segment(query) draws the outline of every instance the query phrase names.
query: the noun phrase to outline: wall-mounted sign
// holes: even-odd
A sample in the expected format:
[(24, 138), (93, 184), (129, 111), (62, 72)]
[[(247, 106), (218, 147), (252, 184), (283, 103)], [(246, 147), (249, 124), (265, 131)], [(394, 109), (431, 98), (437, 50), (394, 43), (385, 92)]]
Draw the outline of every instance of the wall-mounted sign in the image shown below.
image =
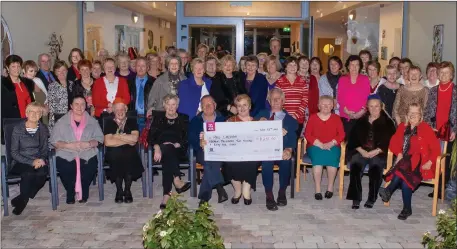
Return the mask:
[(243, 1), (239, 2), (230, 2), (230, 7), (252, 7), (252, 2), (250, 1)]

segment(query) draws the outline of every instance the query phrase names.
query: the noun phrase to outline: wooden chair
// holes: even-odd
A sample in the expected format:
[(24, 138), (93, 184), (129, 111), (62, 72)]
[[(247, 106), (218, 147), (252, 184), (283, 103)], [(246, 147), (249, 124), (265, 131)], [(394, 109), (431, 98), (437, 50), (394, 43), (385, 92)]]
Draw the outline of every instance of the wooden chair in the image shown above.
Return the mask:
[[(346, 148), (346, 144), (343, 143), (342, 145), (342, 149), (340, 161), (339, 183), (339, 195), (340, 199), (343, 199), (344, 189), (344, 178), (345, 172), (350, 172), (350, 165), (346, 164), (345, 161)], [(363, 174), (365, 174), (369, 171), (366, 171), (370, 168), (366, 167), (365, 166), (365, 171), (364, 169)], [(392, 155), (387, 154), (389, 155), (388, 156), (387, 160), (392, 160)], [(383, 174), (386, 174), (388, 170), (388, 168), (385, 168)], [(340, 169), (345, 169), (343, 170)]]
[[(307, 141), (305, 138), (301, 138), (298, 140), (297, 149), (297, 157), (296, 162), (297, 160), (296, 169), (296, 174), (297, 178), (296, 183), (296, 192), (300, 192), (300, 178), (301, 166), (304, 165), (304, 181), (306, 181), (306, 167), (308, 166), (312, 166), (311, 160), (310, 159), (306, 154), (306, 149)], [(340, 168), (339, 180), (340, 182), (339, 191), (340, 199), (342, 199), (343, 188), (344, 176), (344, 171), (349, 171), (344, 163), (344, 161), (346, 150), (346, 144), (344, 141), (341, 145)]]
[[(437, 207), (438, 201), (438, 191), (440, 175), (441, 173), (441, 203), (444, 203), (445, 183), (445, 158), (450, 155), (447, 152), (447, 142), (441, 142), (442, 151), (441, 155), (437, 157), (436, 161), (435, 178), (431, 180), (426, 181), (422, 181), (423, 184), (428, 184), (433, 185), (434, 190), (433, 193), (432, 216), (436, 216)], [(393, 154), (389, 149), (388, 153), (387, 170), (389, 170), (393, 165)], [(386, 182), (384, 187), (387, 187), (391, 182)], [(385, 206), (389, 206), (391, 202), (386, 202), (388, 203), (384, 203)]]

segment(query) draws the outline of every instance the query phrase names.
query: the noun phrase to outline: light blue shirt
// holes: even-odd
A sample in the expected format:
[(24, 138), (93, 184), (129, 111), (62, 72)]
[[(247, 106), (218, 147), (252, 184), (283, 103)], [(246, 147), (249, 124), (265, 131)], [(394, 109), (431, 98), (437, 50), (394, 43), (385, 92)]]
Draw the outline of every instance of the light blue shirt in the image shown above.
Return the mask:
[(50, 77), (51, 81), (51, 82), (48, 83), (52, 83), (52, 82), (56, 81), (51, 72), (45, 71), (41, 69), (40, 70), (41, 72), (45, 77), (48, 81), (50, 80), (48, 80)]
[[(284, 111), (278, 111), (280, 112), (275, 112), (274, 120), (280, 120), (282, 121), (285, 117), (286, 115)], [(273, 112), (270, 112), (270, 118), (273, 114)]]

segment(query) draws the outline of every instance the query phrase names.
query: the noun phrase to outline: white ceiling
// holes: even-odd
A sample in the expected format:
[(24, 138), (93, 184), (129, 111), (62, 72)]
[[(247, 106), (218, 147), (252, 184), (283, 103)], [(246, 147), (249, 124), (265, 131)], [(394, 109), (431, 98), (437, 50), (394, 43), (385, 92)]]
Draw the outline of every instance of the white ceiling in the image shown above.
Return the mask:
[(133, 2), (114, 2), (113, 0), (112, 4), (147, 16), (152, 16), (166, 20), (175, 23), (176, 21), (176, 2), (163, 2), (159, 1), (141, 2), (137, 1)]

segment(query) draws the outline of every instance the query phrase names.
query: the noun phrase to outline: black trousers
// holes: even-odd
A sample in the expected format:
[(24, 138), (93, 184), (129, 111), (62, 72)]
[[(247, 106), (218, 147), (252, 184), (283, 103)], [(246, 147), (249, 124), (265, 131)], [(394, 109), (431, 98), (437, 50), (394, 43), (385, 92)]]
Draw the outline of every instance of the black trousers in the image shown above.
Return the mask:
[(31, 165), (18, 163), (14, 165), (11, 171), (12, 174), (16, 174), (21, 176), (20, 189), (20, 198), (25, 199), (23, 200), (33, 199), (41, 188), (46, 184), (47, 177), (49, 170), (48, 166), (46, 165), (40, 168), (36, 169)]
[[(75, 195), (76, 173), (76, 161), (74, 160), (70, 161), (70, 162), (57, 156), (56, 162), (56, 166), (58, 173), (59, 171), (61, 181), (67, 193), (67, 201), (74, 201)], [(96, 155), (87, 161), (81, 159), (80, 162), (81, 184), (82, 190), (82, 199), (87, 200), (89, 197), (89, 189), (90, 185), (96, 174), (98, 161)]]
[(347, 141), (347, 140), (351, 134), (351, 132), (356, 123), (357, 120), (353, 119), (347, 120), (349, 119), (345, 118), (341, 117), (341, 118), (343, 125), (346, 136), (345, 140)]
[(179, 165), (181, 156), (180, 154), (181, 148), (175, 148), (172, 144), (160, 145), (162, 155), (161, 159), (162, 167), (162, 177), (163, 193), (164, 195), (169, 194), (172, 190), (173, 183), (174, 177), (180, 177), (180, 170)]
[(368, 174), (369, 176), (369, 189), (368, 198), (367, 202), (373, 204), (376, 202), (379, 190), (383, 180), (382, 181), (384, 167), (386, 164), (386, 160), (378, 156), (371, 158), (364, 158), (360, 153), (356, 153), (356, 154), (352, 156), (350, 163), (350, 181), (347, 195), (346, 199), (360, 202), (362, 199), (362, 188), (361, 179), (363, 175), (363, 171), (367, 165), (369, 168)]

